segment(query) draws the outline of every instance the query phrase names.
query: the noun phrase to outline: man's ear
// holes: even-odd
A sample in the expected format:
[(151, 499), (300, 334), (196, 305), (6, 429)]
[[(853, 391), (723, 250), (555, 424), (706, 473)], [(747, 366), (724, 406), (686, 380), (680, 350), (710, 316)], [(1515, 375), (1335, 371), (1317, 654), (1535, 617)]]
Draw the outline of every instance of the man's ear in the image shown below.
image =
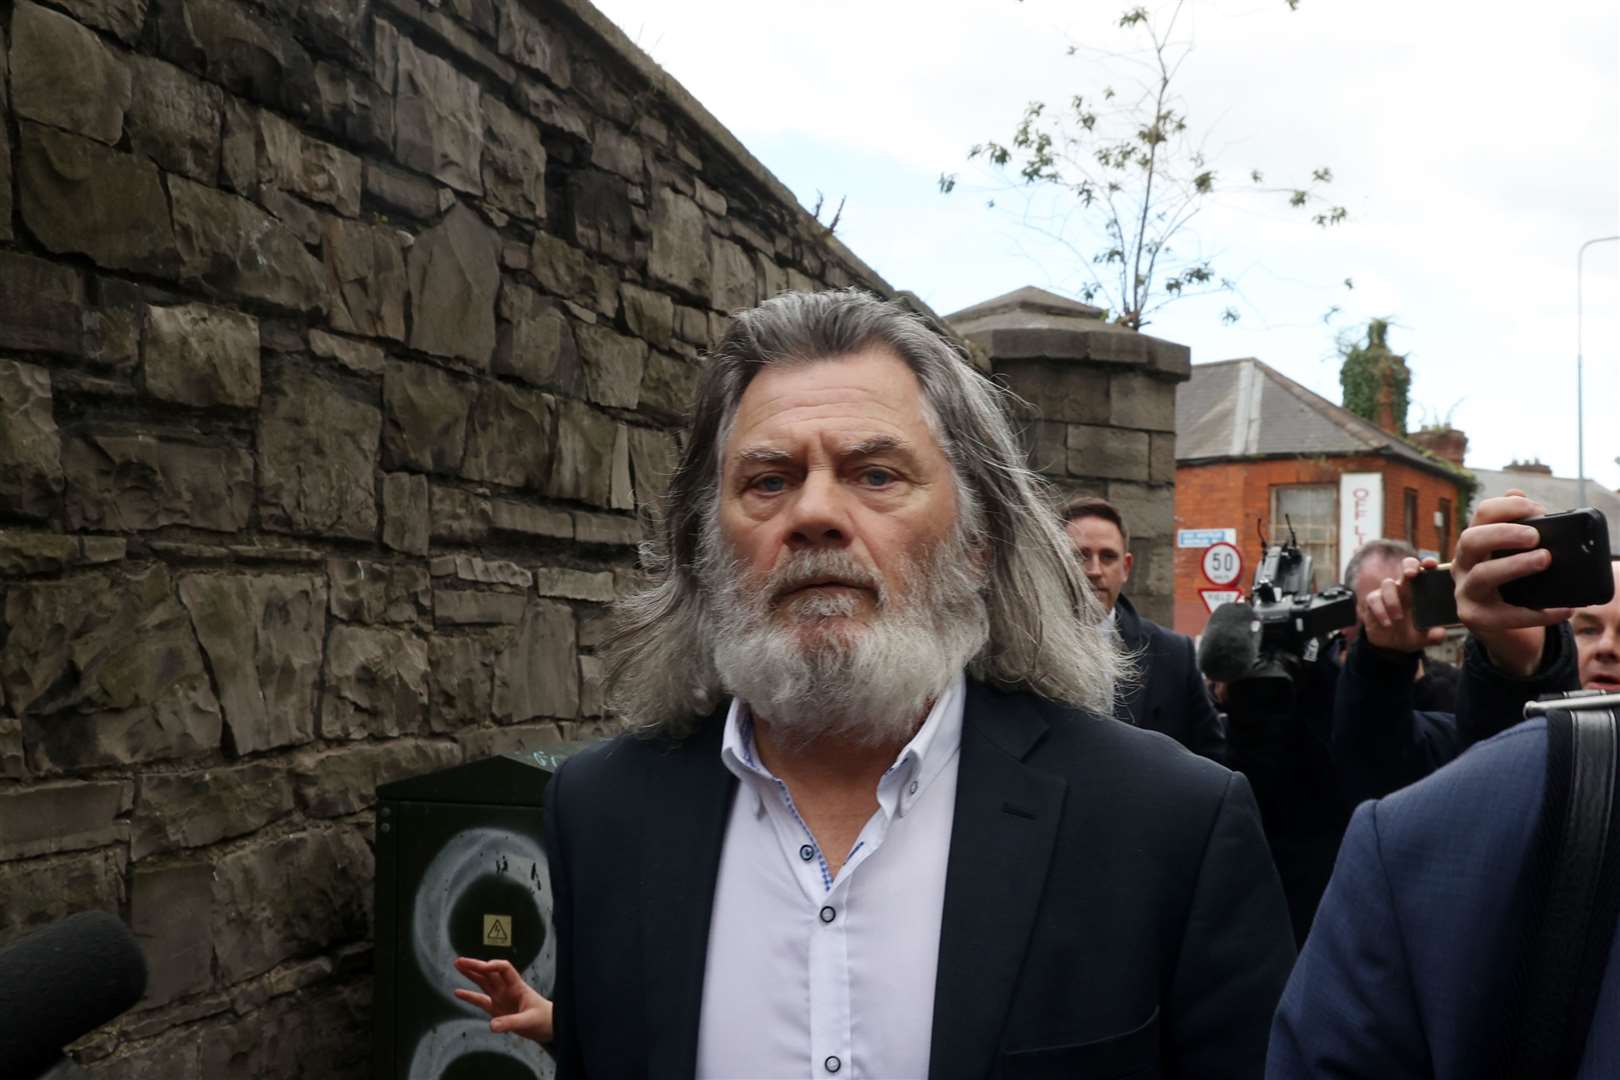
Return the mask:
[(1133, 554), (1127, 551), (1123, 555), (1122, 563), (1124, 571), (1124, 579), (1128, 582), (1134, 561)]

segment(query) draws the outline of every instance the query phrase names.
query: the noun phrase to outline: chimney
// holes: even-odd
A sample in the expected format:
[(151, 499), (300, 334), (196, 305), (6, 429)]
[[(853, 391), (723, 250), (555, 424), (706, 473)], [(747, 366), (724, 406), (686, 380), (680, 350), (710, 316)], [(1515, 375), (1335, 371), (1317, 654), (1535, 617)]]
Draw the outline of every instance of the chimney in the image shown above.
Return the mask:
[(1456, 467), (1462, 468), (1469, 440), (1463, 431), (1447, 426), (1423, 428), (1407, 436), (1408, 441)]
[(1503, 471), (1516, 473), (1552, 476), (1552, 470), (1550, 466), (1542, 463), (1537, 459), (1522, 461), (1515, 460), (1506, 465)]
[(1402, 435), (1395, 417), (1394, 389), (1391, 382), (1392, 366), (1387, 364), (1379, 367), (1379, 384), (1375, 409), (1375, 423), (1385, 433), (1396, 436)]

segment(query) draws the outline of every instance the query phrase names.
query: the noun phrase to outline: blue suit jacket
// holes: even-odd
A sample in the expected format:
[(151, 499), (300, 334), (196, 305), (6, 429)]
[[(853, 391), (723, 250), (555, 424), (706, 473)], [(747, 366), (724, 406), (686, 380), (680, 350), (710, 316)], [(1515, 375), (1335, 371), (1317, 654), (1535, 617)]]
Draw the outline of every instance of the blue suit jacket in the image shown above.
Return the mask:
[[(1493, 1075), (1514, 996), (1509, 987), (1528, 886), (1523, 873), (1541, 815), (1547, 752), (1546, 722), (1535, 719), (1480, 744), (1420, 783), (1357, 809), (1343, 842), (1333, 877), (1279, 1007), (1270, 1041), (1267, 1076), (1276, 1080), (1300, 1077), (1467, 1080)], [(1620, 1060), (1620, 968), (1613, 947), (1579, 1077), (1615, 1076)]]

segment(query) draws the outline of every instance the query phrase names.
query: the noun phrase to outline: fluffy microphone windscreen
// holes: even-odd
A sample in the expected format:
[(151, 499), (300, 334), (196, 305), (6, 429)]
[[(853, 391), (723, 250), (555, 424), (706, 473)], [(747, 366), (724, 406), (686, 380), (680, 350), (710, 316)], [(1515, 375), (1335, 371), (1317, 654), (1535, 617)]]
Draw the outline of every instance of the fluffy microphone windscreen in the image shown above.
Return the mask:
[(1216, 608), (1207, 622), (1197, 649), (1198, 668), (1207, 678), (1222, 682), (1235, 681), (1251, 670), (1258, 659), (1261, 629), (1253, 608), (1248, 603), (1228, 603)]
[(83, 912), (60, 920), (0, 951), (0, 1055), (6, 1076), (33, 1077), (53, 1062), (66, 1046), (132, 1007), (144, 993), (147, 976), (146, 961), (135, 939), (119, 918), (106, 912)]

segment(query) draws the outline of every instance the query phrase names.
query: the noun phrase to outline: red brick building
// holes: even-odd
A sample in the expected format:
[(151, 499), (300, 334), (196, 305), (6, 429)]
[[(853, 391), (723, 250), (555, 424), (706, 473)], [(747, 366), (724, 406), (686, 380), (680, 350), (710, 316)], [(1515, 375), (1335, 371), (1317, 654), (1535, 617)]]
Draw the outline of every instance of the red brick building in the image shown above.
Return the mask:
[(1284, 516), (1291, 518), (1302, 547), (1312, 555), (1317, 588), (1336, 583), (1353, 548), (1371, 537), (1404, 538), (1420, 549), (1448, 557), (1467, 508), (1460, 473), (1405, 440), (1342, 409), (1254, 358), (1195, 365), (1177, 397), (1176, 546), (1174, 560), (1174, 628), (1181, 633), (1199, 634), (1209, 616), (1203, 591), (1217, 589), (1204, 573), (1204, 559), (1211, 540), (1231, 539), (1241, 554), (1241, 572), (1230, 588), (1248, 592), (1262, 551), (1261, 526), (1275, 539), (1285, 536)]

